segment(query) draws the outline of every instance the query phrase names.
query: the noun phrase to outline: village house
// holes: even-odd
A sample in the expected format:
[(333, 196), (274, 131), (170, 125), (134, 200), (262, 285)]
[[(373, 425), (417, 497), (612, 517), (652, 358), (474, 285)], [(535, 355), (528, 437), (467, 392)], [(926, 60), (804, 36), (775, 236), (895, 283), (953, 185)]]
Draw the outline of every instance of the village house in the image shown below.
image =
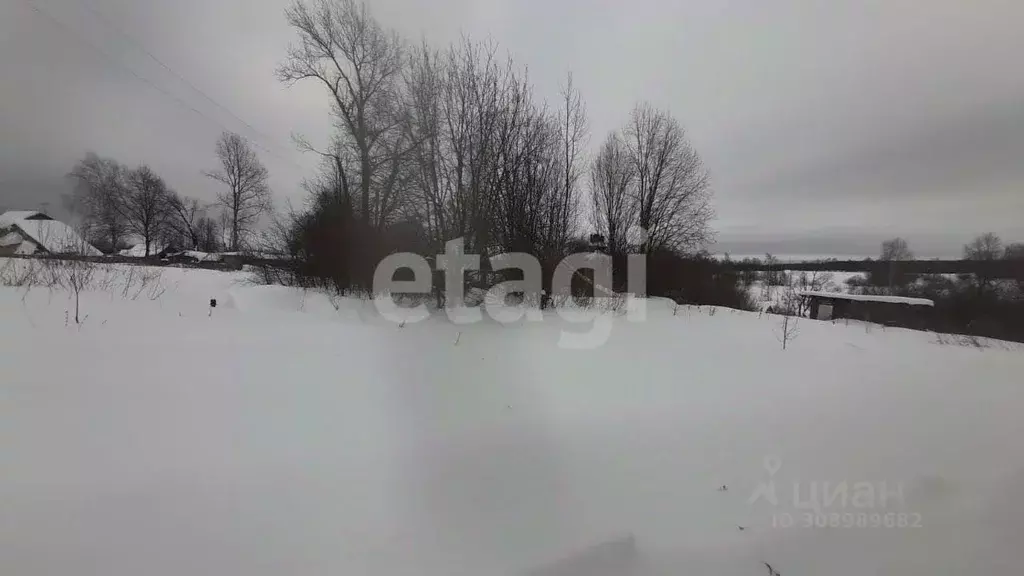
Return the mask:
[(84, 239), (71, 227), (41, 212), (33, 211), (8, 211), (0, 215), (0, 256), (44, 254), (68, 254), (98, 256), (103, 254)]

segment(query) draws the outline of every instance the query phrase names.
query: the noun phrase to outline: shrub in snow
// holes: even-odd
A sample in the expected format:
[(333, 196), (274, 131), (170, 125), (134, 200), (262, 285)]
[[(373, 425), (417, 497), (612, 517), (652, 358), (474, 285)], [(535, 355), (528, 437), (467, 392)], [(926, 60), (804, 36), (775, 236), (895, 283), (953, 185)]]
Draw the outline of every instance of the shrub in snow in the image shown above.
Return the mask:
[(782, 345), (782, 349), (786, 351), (788, 342), (796, 338), (799, 332), (798, 327), (798, 320), (796, 316), (785, 315), (780, 322), (775, 335)]

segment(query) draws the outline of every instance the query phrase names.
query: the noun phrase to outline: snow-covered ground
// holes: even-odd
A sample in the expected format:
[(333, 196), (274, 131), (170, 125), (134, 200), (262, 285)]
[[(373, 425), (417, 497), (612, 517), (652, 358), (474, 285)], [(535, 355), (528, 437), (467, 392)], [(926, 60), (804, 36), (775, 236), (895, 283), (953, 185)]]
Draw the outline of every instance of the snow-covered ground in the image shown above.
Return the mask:
[[(869, 257), (877, 257), (877, 255), (863, 254), (858, 255), (844, 254), (802, 254), (776, 253), (771, 256), (778, 262), (812, 262), (829, 260), (848, 261), (855, 261), (862, 260)], [(764, 253), (750, 254), (717, 252), (711, 256), (718, 259), (724, 259), (727, 254), (732, 261), (737, 262), (746, 259), (754, 259), (763, 260), (768, 256)]]
[(161, 252), (166, 246), (156, 242), (150, 242), (148, 253), (146, 249), (147, 247), (145, 241), (134, 245), (130, 248), (119, 251), (118, 255), (122, 256), (143, 258), (148, 255), (155, 255)]
[(538, 323), (455, 325), (442, 315), (401, 328), (378, 317), (371, 303), (278, 287), (248, 285), (241, 274), (165, 268), (138, 293), (115, 284), (81, 295), (82, 326), (64, 320), (70, 300), (59, 290), (0, 288), (0, 371), (0, 569), (6, 574), (200, 575), (363, 574), (385, 575), (658, 574), (758, 575), (772, 569), (788, 575), (939, 574), (1014, 574), (1024, 566), (1024, 453), (1020, 446), (1024, 431), (1024, 350), (1001, 342), (985, 348), (937, 344), (935, 334), (800, 320), (799, 336), (781, 350), (777, 317), (719, 309), (678, 308), (653, 299), (645, 323), (616, 317), (608, 344), (591, 351), (558, 348), (559, 330), (579, 330), (549, 313)]

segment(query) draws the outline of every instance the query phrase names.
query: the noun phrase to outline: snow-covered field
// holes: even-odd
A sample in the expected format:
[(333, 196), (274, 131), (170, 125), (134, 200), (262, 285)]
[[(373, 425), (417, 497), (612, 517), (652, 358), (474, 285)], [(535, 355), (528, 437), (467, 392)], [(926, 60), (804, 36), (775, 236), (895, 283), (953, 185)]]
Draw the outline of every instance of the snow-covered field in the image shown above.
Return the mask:
[(65, 321), (70, 301), (62, 291), (0, 287), (0, 573), (15, 575), (394, 575), (659, 574), (763, 575), (770, 567), (782, 575), (1017, 574), (1024, 565), (1024, 417), (1024, 350), (1001, 342), (985, 348), (937, 344), (935, 334), (800, 320), (798, 337), (781, 350), (776, 317), (719, 309), (679, 308), (652, 300), (645, 323), (616, 319), (607, 345), (587, 351), (558, 348), (560, 330), (580, 330), (551, 314), (533, 324), (453, 324), (442, 315), (402, 328), (378, 318), (371, 303), (242, 283), (243, 275), (168, 268), (138, 293), (113, 286), (82, 294), (83, 325)]
[[(850, 292), (849, 280), (856, 277), (863, 278), (864, 273), (838, 271), (806, 272), (787, 270), (783, 270), (789, 285), (769, 285), (763, 280), (756, 280), (747, 287), (747, 292), (760, 309), (765, 309), (769, 306), (779, 308), (798, 291), (805, 290), (813, 290), (831, 292)], [(805, 282), (800, 281), (802, 274)]]

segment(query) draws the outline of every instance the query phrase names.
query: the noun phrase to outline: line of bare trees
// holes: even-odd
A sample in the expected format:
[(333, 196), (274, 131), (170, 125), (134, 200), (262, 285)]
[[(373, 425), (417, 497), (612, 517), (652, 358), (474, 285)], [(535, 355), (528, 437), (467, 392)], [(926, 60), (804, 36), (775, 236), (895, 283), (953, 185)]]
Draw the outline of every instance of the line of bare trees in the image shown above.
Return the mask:
[(69, 175), (75, 182), (75, 189), (68, 199), (69, 207), (81, 217), (87, 239), (102, 250), (112, 252), (122, 247), (129, 235), (142, 239), (146, 258), (160, 245), (211, 252), (225, 248), (239, 250), (261, 215), (270, 208), (270, 194), (267, 185), (267, 172), (245, 139), (233, 133), (224, 133), (217, 142), (216, 153), (221, 164), (220, 168), (205, 175), (224, 184), (226, 189), (218, 193), (216, 202), (212, 204), (178, 194), (147, 164), (132, 168), (113, 160), (90, 153), (77, 163)]
[[(913, 281), (915, 276), (906, 272), (904, 263), (916, 259), (907, 239), (897, 237), (882, 242), (879, 261), (886, 263), (885, 268), (878, 268), (868, 274), (867, 283), (873, 286), (887, 286), (891, 289), (905, 285)], [(1012, 243), (1005, 245), (1000, 237), (994, 233), (988, 232), (975, 237), (962, 248), (963, 260), (982, 262), (1009, 261), (1024, 261), (1024, 243)], [(986, 291), (992, 285), (991, 268), (981, 267), (973, 275), (973, 280), (978, 286), (979, 291)]]
[[(625, 128), (611, 136), (593, 163), (588, 156), (589, 132), (585, 103), (569, 74), (555, 104), (537, 99), (527, 73), (490, 42), (461, 41), (440, 50), (427, 44), (411, 45), (376, 21), (364, 5), (354, 0), (296, 0), (285, 15), (298, 37), (277, 72), (283, 83), (311, 82), (323, 87), (330, 99), (335, 133), (328, 145), (319, 147), (299, 138), (300, 147), (323, 157), (322, 174), (305, 183), (313, 199), (306, 210), (292, 215), (283, 230), (291, 250), (322, 266), (342, 261), (349, 269), (328, 274), (366, 279), (373, 274), (369, 267), (383, 252), (401, 249), (436, 255), (448, 240), (464, 238), (466, 251), (486, 257), (502, 251), (534, 254), (548, 269), (579, 246), (592, 211), (595, 231), (607, 237), (611, 250), (622, 254), (628, 249), (685, 251), (699, 247), (710, 235), (710, 192), (708, 176), (680, 124), (668, 112), (638, 104)], [(344, 241), (359, 244), (359, 253), (340, 245)], [(626, 233), (629, 228), (646, 231), (633, 238)]]
[(957, 274), (911, 273), (907, 269), (914, 256), (907, 241), (899, 237), (883, 243), (879, 262), (885, 263), (871, 272), (865, 282), (847, 281), (855, 291), (872, 294), (876, 293), (927, 298), (935, 303), (927, 318), (929, 330), (1024, 341), (1024, 244), (1018, 243), (1005, 244), (999, 236), (992, 232), (979, 235), (963, 246), (963, 260), (977, 264)]
[[(1024, 260), (1024, 243), (1013, 243), (1005, 244), (1000, 236), (992, 232), (987, 232), (976, 236), (962, 248), (963, 260), (983, 261), (1006, 260)], [(907, 240), (899, 237), (882, 242), (879, 261), (902, 261), (913, 260), (915, 256)]]

